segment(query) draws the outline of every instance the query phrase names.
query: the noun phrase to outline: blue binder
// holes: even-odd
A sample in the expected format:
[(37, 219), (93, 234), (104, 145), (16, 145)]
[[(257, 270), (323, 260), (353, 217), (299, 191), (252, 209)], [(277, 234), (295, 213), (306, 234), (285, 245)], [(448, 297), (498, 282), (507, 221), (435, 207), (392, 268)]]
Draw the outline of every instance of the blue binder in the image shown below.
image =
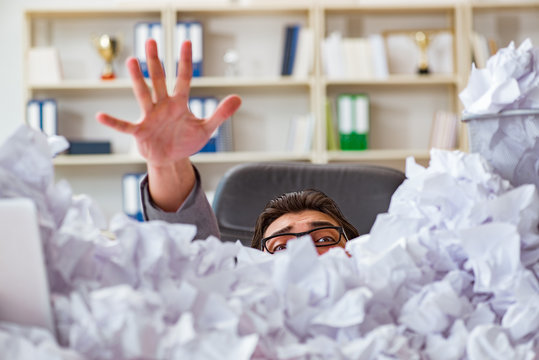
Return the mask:
[[(231, 119), (227, 119), (220, 127), (216, 129), (206, 144), (199, 152), (207, 153), (208, 152), (232, 151), (232, 136)], [(203, 118), (211, 116), (215, 111), (219, 102), (217, 98), (213, 97), (192, 97), (189, 101), (189, 106), (192, 113), (199, 118)]]
[(281, 75), (291, 75), (292, 73), (297, 50), (298, 39), (301, 26), (299, 25), (290, 25), (286, 27), (285, 34), (285, 42), (283, 54), (282, 64), (281, 71)]
[(177, 67), (180, 53), (179, 52), (181, 45), (185, 40), (190, 40), (192, 44), (193, 77), (199, 77), (203, 76), (203, 27), (201, 22), (195, 21), (179, 21), (176, 25), (176, 42), (177, 46), (176, 57), (176, 69)]
[(135, 56), (139, 61), (141, 71), (144, 77), (149, 77), (145, 48), (146, 41), (151, 38), (155, 40), (157, 44), (158, 54), (162, 66), (163, 66), (164, 50), (164, 46), (162, 27), (160, 22), (139, 22), (135, 24), (134, 39), (134, 48)]
[(54, 99), (45, 99), (41, 100), (33, 99), (28, 101), (27, 106), (27, 122), (29, 126), (37, 130), (43, 131), (48, 136), (58, 135), (58, 117), (57, 104)]
[(145, 174), (139, 173), (125, 173), (122, 178), (122, 182), (123, 210), (126, 215), (138, 221), (143, 221), (142, 203), (140, 193), (140, 183), (144, 175)]

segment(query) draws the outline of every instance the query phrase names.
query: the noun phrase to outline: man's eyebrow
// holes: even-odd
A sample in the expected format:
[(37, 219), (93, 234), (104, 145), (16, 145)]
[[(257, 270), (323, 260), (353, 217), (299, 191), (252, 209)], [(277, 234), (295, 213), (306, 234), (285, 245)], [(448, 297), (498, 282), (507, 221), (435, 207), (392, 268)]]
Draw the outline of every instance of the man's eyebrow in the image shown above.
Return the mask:
[(312, 221), (314, 222), (310, 222), (310, 226), (313, 228), (317, 227), (330, 226), (338, 226), (328, 221)]
[(267, 236), (267, 237), (290, 232), (290, 231), (292, 227), (291, 225), (288, 225), (274, 232), (270, 235)]
[[(310, 227), (313, 228), (327, 226), (336, 226), (336, 225), (328, 221), (318, 220), (320, 221), (313, 221), (309, 223)], [(266, 236), (267, 237), (276, 235), (290, 232), (291, 228), (292, 230), (292, 225), (288, 225), (274, 232), (270, 235)]]

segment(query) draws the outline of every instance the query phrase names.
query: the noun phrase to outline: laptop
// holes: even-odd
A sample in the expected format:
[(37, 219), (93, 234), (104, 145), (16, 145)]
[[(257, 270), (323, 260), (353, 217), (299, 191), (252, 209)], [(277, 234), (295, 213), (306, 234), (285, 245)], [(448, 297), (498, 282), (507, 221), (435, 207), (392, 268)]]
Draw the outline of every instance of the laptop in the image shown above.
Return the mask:
[(5, 321), (27, 326), (35, 326), (48, 329), (55, 336), (51, 303), (43, 252), (38, 225), (36, 208), (34, 202), (27, 198), (0, 199), (0, 321)]

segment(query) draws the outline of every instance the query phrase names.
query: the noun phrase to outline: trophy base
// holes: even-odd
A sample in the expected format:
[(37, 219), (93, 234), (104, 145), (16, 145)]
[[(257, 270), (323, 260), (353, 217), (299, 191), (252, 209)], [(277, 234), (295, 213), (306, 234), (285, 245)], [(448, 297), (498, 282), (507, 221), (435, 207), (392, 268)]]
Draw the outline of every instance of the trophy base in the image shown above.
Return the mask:
[(116, 77), (114, 73), (110, 73), (106, 74), (102, 74), (101, 77), (102, 80), (112, 80), (116, 79)]
[(428, 67), (426, 68), (418, 68), (417, 73), (421, 75), (425, 75), (430, 73), (430, 71)]

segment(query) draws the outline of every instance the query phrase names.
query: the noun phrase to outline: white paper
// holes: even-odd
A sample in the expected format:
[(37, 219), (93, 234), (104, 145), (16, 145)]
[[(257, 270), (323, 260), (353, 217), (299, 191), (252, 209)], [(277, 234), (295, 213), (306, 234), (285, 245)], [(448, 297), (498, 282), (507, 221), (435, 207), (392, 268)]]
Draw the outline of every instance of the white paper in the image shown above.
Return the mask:
[(309, 236), (289, 242), (288, 250), (273, 256), (232, 242), (224, 243), (215, 238), (193, 239), (197, 231), (193, 225), (164, 223), (159, 221), (139, 223), (119, 214), (107, 225), (97, 205), (87, 196), (74, 197), (67, 182), (55, 183), (50, 150), (43, 134), (22, 126), (0, 149), (0, 197), (22, 196), (34, 199), (38, 209), (58, 339), (41, 329), (24, 328), (15, 324), (0, 324), (0, 347), (9, 359), (41, 358), (46, 359), (140, 359), (184, 358), (189, 359), (416, 359), (429, 358), (452, 359), (532, 359), (539, 336), (539, 196), (534, 185), (514, 187), (499, 176), (479, 154), (433, 150), (427, 169), (407, 159), (407, 178), (394, 194), (387, 213), (379, 215), (371, 232), (347, 243), (346, 250), (337, 247), (319, 257)]

